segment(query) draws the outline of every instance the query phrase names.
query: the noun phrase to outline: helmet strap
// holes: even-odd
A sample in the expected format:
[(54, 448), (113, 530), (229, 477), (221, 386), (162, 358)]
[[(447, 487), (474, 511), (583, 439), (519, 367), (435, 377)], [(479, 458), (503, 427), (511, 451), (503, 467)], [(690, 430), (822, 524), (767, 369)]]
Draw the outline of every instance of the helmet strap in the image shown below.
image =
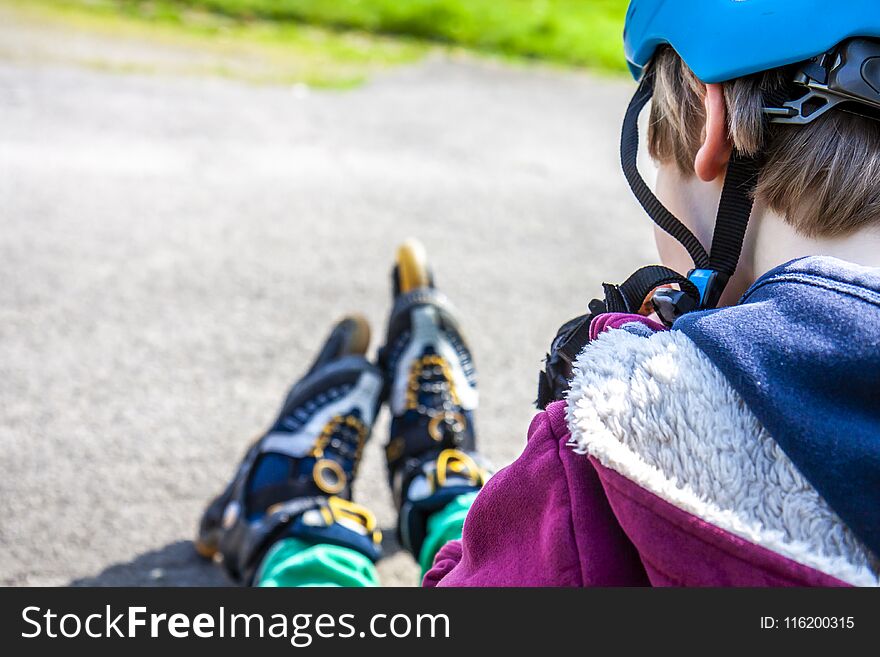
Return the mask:
[[(734, 149), (728, 165), (718, 209), (711, 248), (708, 253), (693, 233), (660, 202), (647, 185), (637, 168), (639, 145), (638, 118), (653, 94), (655, 76), (649, 71), (644, 76), (626, 112), (621, 139), (621, 163), (626, 178), (635, 196), (646, 212), (658, 226), (682, 244), (694, 262), (694, 268), (688, 274), (687, 278), (699, 292), (699, 301), (695, 309), (715, 308), (727, 284), (737, 267), (754, 201), (754, 192), (764, 161), (763, 153), (756, 156), (745, 155)], [(656, 285), (670, 282), (665, 279)]]

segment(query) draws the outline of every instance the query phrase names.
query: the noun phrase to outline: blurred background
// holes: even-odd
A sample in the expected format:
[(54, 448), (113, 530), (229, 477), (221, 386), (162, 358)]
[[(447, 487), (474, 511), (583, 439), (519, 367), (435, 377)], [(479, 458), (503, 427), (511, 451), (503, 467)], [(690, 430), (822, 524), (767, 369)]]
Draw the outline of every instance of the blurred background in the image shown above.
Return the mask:
[[(626, 76), (620, 41), (626, 0), (0, 0), (0, 472), (0, 583), (7, 585), (221, 585), (227, 583), (218, 570), (196, 558), (190, 542), (203, 506), (231, 474), (249, 440), (265, 427), (338, 316), (356, 310), (370, 317), (378, 343), (390, 304), (389, 273), (397, 243), (412, 235), (426, 243), (438, 283), (455, 302), (475, 355), (482, 388), (477, 439), (497, 466), (511, 462), (523, 449), (542, 358), (560, 323), (584, 311), (604, 280), (621, 280), (636, 267), (656, 260), (650, 230), (618, 171), (618, 130), (634, 84)], [(356, 499), (374, 509), (385, 529), (387, 557), (379, 567), (385, 584), (415, 585), (418, 569), (394, 542), (394, 516), (379, 447), (386, 441), (387, 418), (381, 417), (356, 485)]]

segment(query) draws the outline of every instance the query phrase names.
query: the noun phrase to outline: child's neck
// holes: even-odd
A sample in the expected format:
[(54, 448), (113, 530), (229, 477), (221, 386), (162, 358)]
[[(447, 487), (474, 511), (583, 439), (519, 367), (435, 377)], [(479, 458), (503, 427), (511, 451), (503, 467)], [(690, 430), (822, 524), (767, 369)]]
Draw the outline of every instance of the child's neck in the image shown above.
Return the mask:
[(841, 238), (809, 238), (798, 233), (778, 215), (766, 211), (757, 222), (753, 254), (753, 270), (756, 278), (784, 263), (801, 257), (813, 255), (823, 255), (835, 257), (859, 265), (873, 267), (880, 267), (880, 227), (872, 226)]

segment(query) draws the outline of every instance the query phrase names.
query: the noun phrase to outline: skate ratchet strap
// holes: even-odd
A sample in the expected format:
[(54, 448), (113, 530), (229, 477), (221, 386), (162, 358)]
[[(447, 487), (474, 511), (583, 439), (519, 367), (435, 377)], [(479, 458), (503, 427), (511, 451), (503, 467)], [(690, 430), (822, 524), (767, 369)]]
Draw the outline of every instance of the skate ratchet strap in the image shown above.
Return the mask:
[(434, 456), (427, 458), (419, 464), (414, 464), (403, 482), (402, 498), (398, 522), (399, 537), (401, 544), (418, 559), (427, 533), (427, 524), (430, 517), (460, 495), (480, 490), (490, 476), (489, 470), (481, 464), (476, 456), (456, 449), (447, 449)]
[(241, 505), (234, 501), (229, 502), (223, 514), (224, 531), (217, 547), (224, 566), (232, 579), (249, 584), (265, 554), (276, 542), (285, 538), (296, 538), (314, 544), (320, 543), (336, 545), (357, 551), (374, 561), (380, 559), (382, 534), (378, 529), (375, 517), (365, 508), (338, 497), (306, 496), (271, 505), (261, 517), (247, 519), (241, 512)]
[(477, 464), (473, 458), (466, 453), (455, 449), (446, 449), (439, 454), (435, 463), (433, 473), (432, 488), (436, 490), (446, 487), (453, 479), (457, 480), (451, 485), (468, 485), (479, 489), (483, 486), (487, 478), (486, 471)]
[(407, 467), (407, 471), (401, 479), (400, 495), (403, 500), (414, 501), (425, 499), (445, 488), (480, 489), (489, 478), (489, 469), (479, 462), (476, 456), (459, 449), (449, 448), (411, 463)]
[(288, 526), (283, 535), (318, 543), (327, 543), (350, 548), (360, 552), (372, 560), (378, 560), (381, 555), (382, 532), (378, 529), (375, 516), (365, 507), (339, 497), (333, 496), (326, 498), (312, 498), (308, 507), (303, 510), (299, 500), (276, 505), (267, 510), (266, 525)]

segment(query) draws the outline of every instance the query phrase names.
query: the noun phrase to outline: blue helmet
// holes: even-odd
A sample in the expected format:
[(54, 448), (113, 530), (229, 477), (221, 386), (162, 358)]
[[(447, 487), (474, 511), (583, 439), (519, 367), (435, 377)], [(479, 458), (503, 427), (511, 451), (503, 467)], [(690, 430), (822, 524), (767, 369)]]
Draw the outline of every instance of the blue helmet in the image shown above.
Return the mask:
[(852, 37), (880, 37), (880, 1), (870, 0), (632, 0), (627, 13), (624, 35), (626, 59), (637, 81), (659, 45), (670, 44), (703, 83), (721, 82), (746, 75), (808, 60)]

